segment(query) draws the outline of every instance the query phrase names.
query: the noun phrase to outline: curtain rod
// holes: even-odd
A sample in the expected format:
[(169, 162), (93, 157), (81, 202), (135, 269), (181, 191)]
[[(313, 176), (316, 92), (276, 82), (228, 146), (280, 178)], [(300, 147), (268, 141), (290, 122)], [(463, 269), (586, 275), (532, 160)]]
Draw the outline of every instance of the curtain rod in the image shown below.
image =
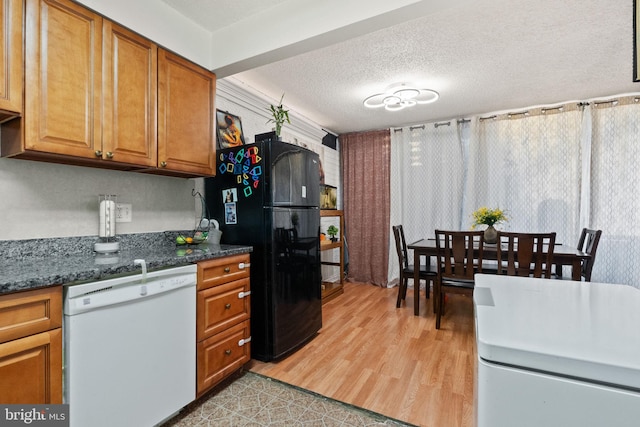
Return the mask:
[(529, 111), (524, 111), (522, 112), (508, 113), (507, 116), (509, 118), (513, 118), (519, 116), (528, 116), (530, 115)]
[(616, 99), (612, 99), (614, 100), (600, 101), (594, 101), (593, 104), (597, 107), (603, 105), (610, 104), (614, 106), (618, 104), (619, 101)]
[[(440, 126), (451, 125), (451, 119), (450, 121), (444, 122), (440, 122), (434, 123), (434, 127), (436, 128)], [(458, 124), (461, 124), (471, 122), (471, 119), (469, 119), (461, 118), (454, 121)], [(423, 124), (419, 125), (409, 126), (409, 130), (421, 129), (425, 129), (425, 124)], [(402, 132), (404, 128), (393, 128), (394, 133), (395, 132)]]
[(561, 105), (561, 106), (545, 108), (542, 108), (541, 111), (542, 114), (547, 114), (545, 113), (555, 111), (562, 112), (564, 109), (564, 105)]
[[(568, 106), (572, 106), (574, 105), (580, 108), (590, 105), (601, 106), (608, 104), (614, 106), (619, 103), (619, 99), (613, 99), (611, 100), (586, 102), (588, 101), (573, 103), (566, 103), (562, 105), (547, 107), (537, 107), (533, 109), (534, 112), (539, 110), (541, 114), (556, 112), (563, 112)], [(509, 118), (516, 118), (519, 116), (528, 116), (532, 114), (528, 109), (527, 111), (503, 113), (484, 117), (479, 117), (478, 121), (495, 120), (504, 114)], [(450, 125), (451, 121), (446, 122), (440, 122), (434, 123), (434, 127), (436, 128), (440, 126)], [(472, 120), (461, 118), (456, 121), (458, 124), (470, 122)], [(640, 96), (636, 96), (631, 100), (635, 103), (640, 103)], [(413, 126), (409, 128), (411, 130), (419, 128), (424, 128), (424, 124), (420, 126)], [(403, 128), (395, 128), (393, 132), (402, 132)], [(624, 101), (623, 104), (627, 104)]]

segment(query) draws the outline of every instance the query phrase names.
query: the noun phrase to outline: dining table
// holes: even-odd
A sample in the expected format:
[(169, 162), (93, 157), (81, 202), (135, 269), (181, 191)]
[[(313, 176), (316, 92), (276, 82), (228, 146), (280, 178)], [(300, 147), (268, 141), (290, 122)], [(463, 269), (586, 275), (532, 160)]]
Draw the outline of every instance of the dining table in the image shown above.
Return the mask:
[[(572, 271), (571, 280), (581, 281), (581, 268), (582, 262), (591, 256), (573, 246), (557, 243), (554, 246), (552, 262), (561, 269), (564, 266), (572, 266)], [(407, 245), (407, 248), (413, 250), (414, 258), (414, 284), (420, 283), (419, 276), (421, 259), (424, 255), (430, 265), (431, 261), (431, 257), (437, 257), (437, 247), (435, 238), (425, 238)], [(483, 260), (497, 260), (497, 244), (487, 244), (485, 243), (483, 247)], [(419, 296), (414, 296), (414, 315), (419, 315)], [(558, 276), (562, 275), (562, 271), (556, 271)]]

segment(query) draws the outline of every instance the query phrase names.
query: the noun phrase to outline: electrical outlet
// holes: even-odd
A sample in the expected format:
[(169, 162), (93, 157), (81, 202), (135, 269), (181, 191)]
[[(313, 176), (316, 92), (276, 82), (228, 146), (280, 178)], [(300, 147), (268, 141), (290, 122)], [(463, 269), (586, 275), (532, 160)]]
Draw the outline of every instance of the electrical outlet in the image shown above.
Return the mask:
[(128, 204), (116, 203), (116, 222), (132, 222), (132, 205)]

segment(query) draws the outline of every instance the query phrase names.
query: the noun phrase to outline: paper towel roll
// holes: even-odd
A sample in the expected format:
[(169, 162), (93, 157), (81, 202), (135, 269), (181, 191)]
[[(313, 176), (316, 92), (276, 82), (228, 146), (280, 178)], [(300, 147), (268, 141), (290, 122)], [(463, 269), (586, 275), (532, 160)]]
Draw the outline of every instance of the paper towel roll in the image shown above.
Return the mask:
[(115, 202), (111, 200), (104, 200), (100, 202), (99, 213), (99, 237), (111, 237), (115, 236)]

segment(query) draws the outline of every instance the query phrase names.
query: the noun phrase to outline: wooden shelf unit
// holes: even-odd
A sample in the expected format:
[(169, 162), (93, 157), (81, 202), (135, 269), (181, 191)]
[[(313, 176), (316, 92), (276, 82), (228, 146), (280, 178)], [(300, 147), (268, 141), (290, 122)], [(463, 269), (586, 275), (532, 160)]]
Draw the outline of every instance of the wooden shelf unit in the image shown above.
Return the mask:
[(338, 242), (332, 242), (328, 240), (321, 241), (320, 251), (324, 251), (328, 250), (339, 249), (340, 261), (338, 262), (321, 261), (321, 265), (329, 265), (339, 267), (339, 280), (336, 282), (322, 282), (322, 300), (323, 304), (344, 293), (343, 284), (344, 286), (344, 240), (343, 235), (344, 223), (343, 210), (320, 210), (321, 217), (339, 217), (339, 227)]

